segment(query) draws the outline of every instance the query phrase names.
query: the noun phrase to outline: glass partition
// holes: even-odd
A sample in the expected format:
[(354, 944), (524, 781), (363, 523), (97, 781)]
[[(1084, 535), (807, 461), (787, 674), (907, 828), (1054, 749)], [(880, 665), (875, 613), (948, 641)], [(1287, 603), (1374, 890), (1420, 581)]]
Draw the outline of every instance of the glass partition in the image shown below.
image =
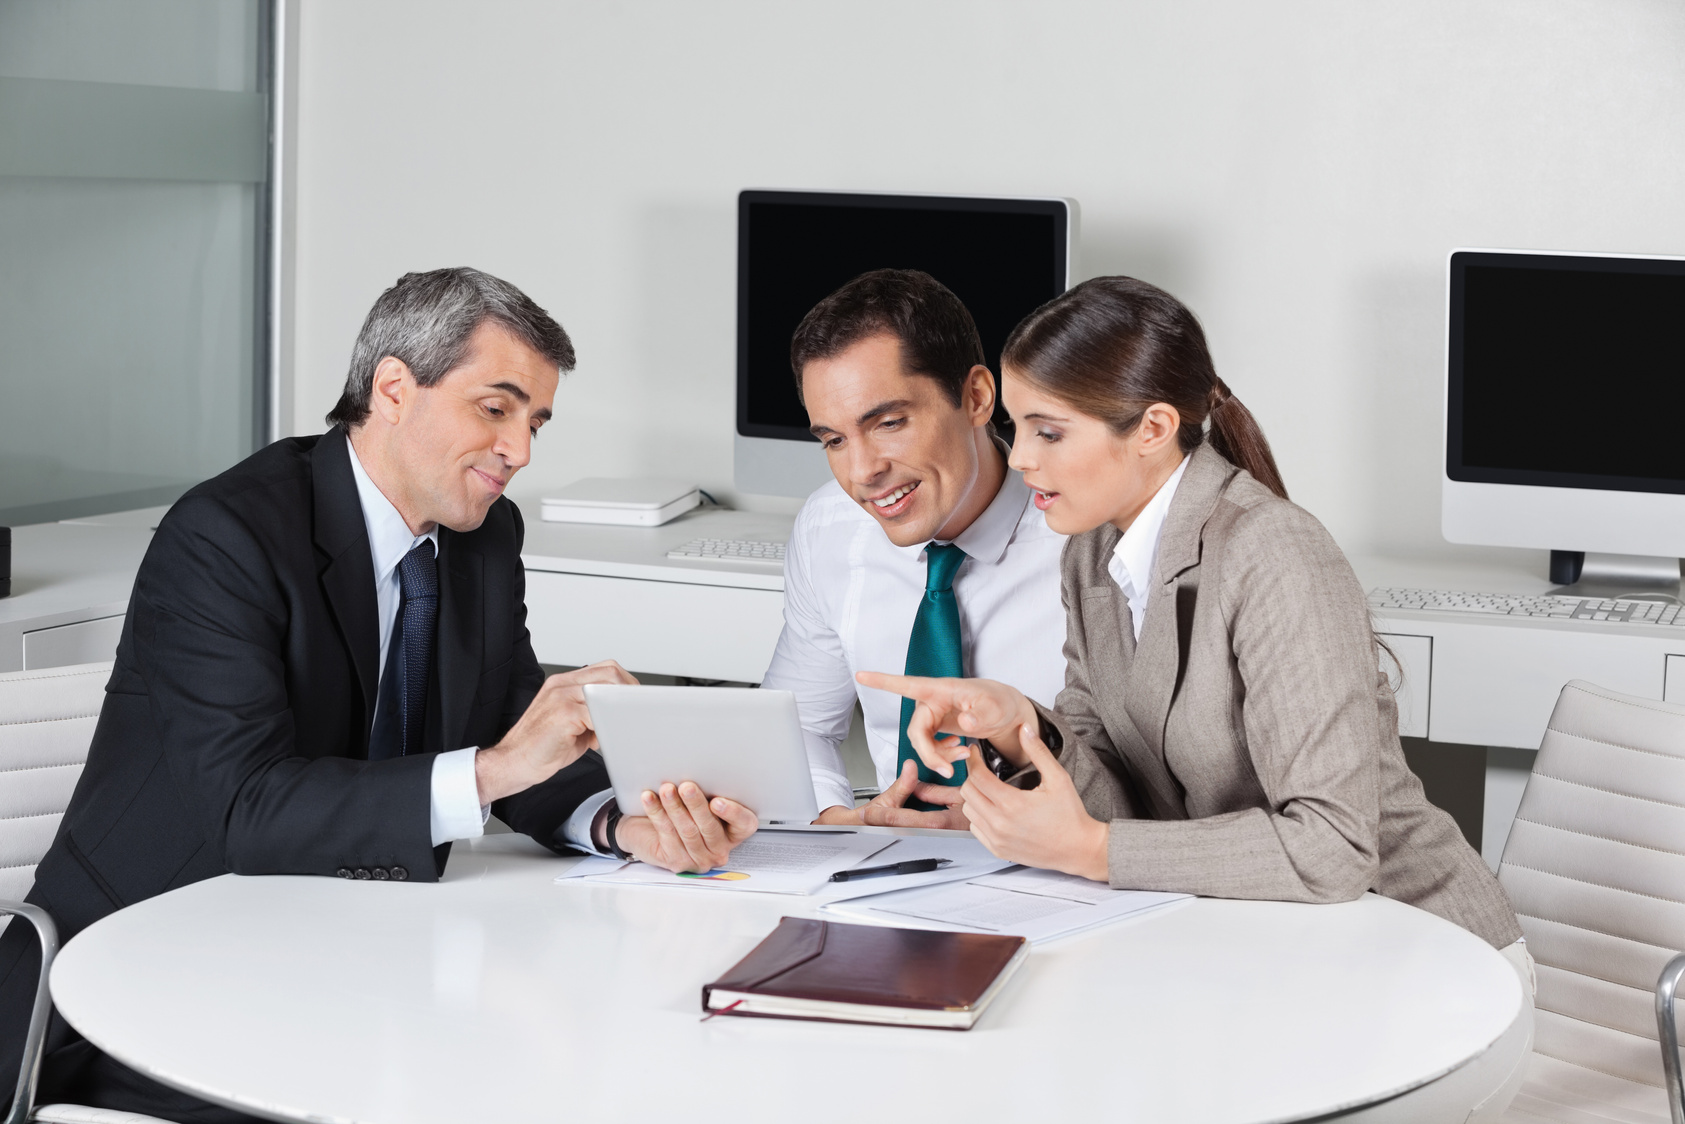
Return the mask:
[(254, 450), (267, 434), (270, 91), (273, 85), (270, 3), (265, 0), (0, 0), (0, 525), (36, 522), (165, 503)]

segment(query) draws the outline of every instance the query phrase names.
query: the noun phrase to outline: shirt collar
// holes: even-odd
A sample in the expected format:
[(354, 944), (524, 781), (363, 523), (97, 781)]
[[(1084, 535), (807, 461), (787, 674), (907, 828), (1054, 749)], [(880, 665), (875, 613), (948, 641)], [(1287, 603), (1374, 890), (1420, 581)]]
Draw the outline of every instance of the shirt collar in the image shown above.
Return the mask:
[(352, 472), (355, 480), (370, 548), (377, 585), (388, 577), (407, 553), (424, 539), (432, 541), (436, 552), (438, 548), (438, 527), (424, 535), (418, 536), (413, 534), (395, 507), (369, 477), (361, 464), (354, 446), (347, 440)]
[[(1113, 549), (1113, 555), (1123, 574), (1112, 571), (1120, 586), (1133, 603), (1150, 588), (1150, 577), (1156, 558), (1159, 540), (1170, 504), (1190, 458), (1184, 457), (1178, 466), (1121, 537)], [(1128, 588), (1121, 579), (1125, 575), (1128, 579)]]
[[(984, 564), (995, 564), (1000, 562), (1012, 540), (1030, 499), (1030, 490), (1024, 483), (1021, 474), (1008, 468), (1001, 485), (991, 502), (968, 527), (952, 540), (967, 556)], [(923, 542), (896, 548), (915, 560), (922, 553), (928, 544)]]
[(1009, 468), (996, 495), (989, 505), (954, 541), (969, 557), (986, 564), (996, 564), (1001, 560), (1015, 533), (1032, 494), (1019, 473)]

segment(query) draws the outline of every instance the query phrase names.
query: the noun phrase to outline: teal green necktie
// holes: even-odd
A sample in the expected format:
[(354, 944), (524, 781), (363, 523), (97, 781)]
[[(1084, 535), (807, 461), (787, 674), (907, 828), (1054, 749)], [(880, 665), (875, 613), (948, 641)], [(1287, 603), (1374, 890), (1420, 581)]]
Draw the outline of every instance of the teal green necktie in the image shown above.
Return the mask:
[[(941, 545), (933, 542), (926, 547), (927, 571), (926, 591), (919, 604), (910, 636), (904, 674), (911, 676), (958, 678), (964, 676), (960, 620), (952, 585), (959, 567), (967, 557), (961, 548), (952, 544)], [(916, 705), (913, 699), (902, 698), (897, 763), (897, 777), (909, 759), (917, 763), (919, 781), (951, 786), (962, 785), (966, 778), (965, 762), (955, 763), (953, 777), (945, 778), (927, 768), (920, 760), (908, 737), (908, 725)], [(937, 810), (941, 807), (911, 797), (904, 806), (918, 810)]]

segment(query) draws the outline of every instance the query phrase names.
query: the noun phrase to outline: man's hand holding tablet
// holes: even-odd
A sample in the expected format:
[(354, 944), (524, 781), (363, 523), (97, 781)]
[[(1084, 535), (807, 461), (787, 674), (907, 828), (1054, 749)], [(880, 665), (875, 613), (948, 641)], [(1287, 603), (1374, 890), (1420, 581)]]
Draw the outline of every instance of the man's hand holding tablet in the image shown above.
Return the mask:
[[(645, 815), (622, 817), (615, 825), (615, 843), (639, 861), (677, 872), (710, 870), (724, 865), (732, 849), (751, 836), (759, 826), (756, 812), (721, 796), (709, 801), (695, 782), (685, 781), (679, 784), (663, 783), (658, 793), (646, 789), (640, 794)], [(598, 841), (605, 850), (608, 839)]]
[[(636, 686), (603, 682), (582, 687), (622, 817), (605, 816), (593, 829), (596, 848), (630, 854), (638, 860), (676, 872), (706, 871), (723, 865), (733, 849), (751, 836), (761, 821), (807, 824), (818, 812), (794, 697), (790, 692), (728, 688)], [(606, 836), (612, 821), (614, 838)]]

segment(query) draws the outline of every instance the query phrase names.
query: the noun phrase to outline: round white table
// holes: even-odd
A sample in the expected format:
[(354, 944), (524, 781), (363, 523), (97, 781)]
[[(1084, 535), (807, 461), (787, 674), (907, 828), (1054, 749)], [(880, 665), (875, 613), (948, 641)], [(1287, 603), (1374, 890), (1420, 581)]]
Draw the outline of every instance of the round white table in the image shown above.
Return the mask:
[(521, 837), (495, 836), (456, 848), (440, 885), (295, 877), (218, 877), (143, 902), (99, 921), (66, 945), (51, 975), (58, 1010), (91, 1041), (136, 1070), (205, 1098), (278, 1120), (394, 1124), (585, 1120), (672, 1121), (847, 1120), (1116, 1120), (1234, 1124), (1305, 1119), (1369, 1103), (1428, 1082), (1482, 1053), (1519, 1015), (1521, 990), (1510, 965), (1480, 939), (1434, 916), (1374, 895), (1331, 907), (1205, 899), (1040, 947), (974, 1030), (962, 1032), (724, 1017), (700, 1022), (700, 988), (742, 957), (784, 916), (811, 912), (801, 897), (552, 883), (568, 864)]

